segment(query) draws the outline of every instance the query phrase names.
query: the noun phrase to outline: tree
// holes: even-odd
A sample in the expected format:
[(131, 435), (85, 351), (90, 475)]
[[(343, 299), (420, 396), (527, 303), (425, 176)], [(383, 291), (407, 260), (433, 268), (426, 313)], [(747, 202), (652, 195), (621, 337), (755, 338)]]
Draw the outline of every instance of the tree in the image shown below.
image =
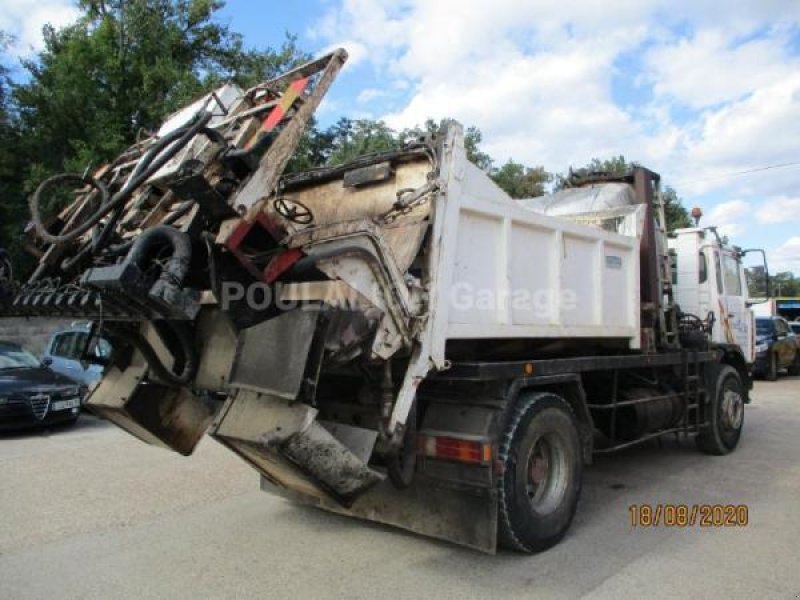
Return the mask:
[(682, 205), (682, 200), (671, 186), (665, 185), (662, 191), (662, 198), (664, 202), (665, 217), (668, 231), (670, 231), (681, 228), (688, 228), (694, 226), (687, 209)]
[(130, 0), (84, 1), (79, 3), (85, 14), (74, 24), (58, 31), (45, 27), (45, 50), (34, 60), (24, 61), (30, 80), (17, 88), (15, 94), (23, 131), (31, 152), (47, 170), (59, 170), (67, 163), (73, 168), (99, 163), (111, 158), (135, 139), (138, 131), (156, 129), (165, 116), (227, 79), (246, 86), (275, 74), (305, 57), (297, 49), (293, 38), (287, 39), (281, 49), (258, 52), (244, 49), (241, 36), (213, 20), (213, 14), (224, 5), (216, 0)]
[[(324, 131), (313, 125), (307, 130), (288, 168), (292, 172), (325, 166), (333, 166), (345, 163), (365, 154), (398, 148), (424, 136), (436, 134), (440, 128), (440, 124), (428, 118), (423, 125), (405, 129), (398, 132), (390, 128), (382, 121), (342, 118)], [(464, 142), (467, 158), (484, 171), (505, 191), (514, 199), (541, 195), (545, 193), (544, 185), (553, 178), (543, 167), (527, 167), (510, 159), (502, 168), (495, 168), (492, 158), (481, 150), (482, 134), (478, 127), (470, 126), (464, 130)]]
[(7, 34), (0, 32), (0, 49), (3, 59), (0, 63), (0, 248), (8, 249), (14, 255), (18, 254), (17, 244), (19, 237), (16, 225), (21, 221), (24, 210), (22, 203), (13, 200), (21, 198), (21, 179), (18, 175), (23, 166), (19, 150), (20, 138), (14, 116), (14, 111), (11, 101), (11, 82), (7, 65), (6, 50), (11, 40)]
[(513, 198), (529, 198), (543, 195), (545, 191), (545, 184), (552, 180), (552, 175), (546, 171), (541, 166), (535, 167), (527, 167), (510, 159), (499, 169), (495, 169), (491, 174), (492, 179)]
[(332, 147), (327, 163), (332, 166), (346, 163), (362, 155), (377, 152), (389, 150), (399, 145), (397, 134), (382, 121), (377, 121), (364, 119), (354, 120), (342, 118), (329, 130), (328, 135), (332, 136)]

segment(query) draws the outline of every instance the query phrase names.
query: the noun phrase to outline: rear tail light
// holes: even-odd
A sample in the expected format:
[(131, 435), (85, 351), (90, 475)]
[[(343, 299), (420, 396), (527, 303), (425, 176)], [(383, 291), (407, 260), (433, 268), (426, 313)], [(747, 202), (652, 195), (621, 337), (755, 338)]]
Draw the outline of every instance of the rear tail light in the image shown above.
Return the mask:
[(492, 459), (492, 447), (490, 443), (481, 441), (463, 439), (445, 436), (419, 435), (418, 447), (419, 453), (427, 457), (445, 460), (449, 460), (471, 464), (489, 464)]

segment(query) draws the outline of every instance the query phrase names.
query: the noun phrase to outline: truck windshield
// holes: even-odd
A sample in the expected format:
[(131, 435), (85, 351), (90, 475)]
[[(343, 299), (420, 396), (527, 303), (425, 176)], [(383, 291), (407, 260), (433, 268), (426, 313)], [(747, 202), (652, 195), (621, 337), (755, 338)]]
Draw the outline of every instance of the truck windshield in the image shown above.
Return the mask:
[(34, 355), (20, 347), (11, 345), (0, 345), (0, 370), (20, 368), (35, 368), (41, 366), (38, 360)]

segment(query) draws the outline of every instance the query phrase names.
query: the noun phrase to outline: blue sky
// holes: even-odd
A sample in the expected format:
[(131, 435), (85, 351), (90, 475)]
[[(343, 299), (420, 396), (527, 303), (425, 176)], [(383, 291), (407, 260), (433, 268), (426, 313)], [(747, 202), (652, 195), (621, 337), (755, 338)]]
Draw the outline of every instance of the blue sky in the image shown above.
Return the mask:
[[(739, 0), (734, 4), (710, 0), (616, 0), (612, 6), (605, 0), (399, 0), (306, 0), (279, 3), (250, 0), (229, 0), (220, 16), (252, 46), (279, 45), (286, 31), (297, 35), (300, 46), (314, 53), (341, 44), (352, 56), (317, 115), (324, 126), (341, 116), (381, 118), (396, 129), (420, 123), (426, 118), (452, 117), (483, 130), (485, 148), (499, 164), (510, 158), (559, 173), (593, 158), (622, 154), (657, 171), (679, 192), (687, 206), (702, 206), (706, 225), (716, 224), (740, 246), (768, 248), (772, 269), (800, 271), (800, 165), (740, 175), (734, 173), (800, 161), (800, 3), (796, 0)], [(69, 0), (5, 0), (0, 8), (0, 28), (15, 32), (27, 47), (34, 46), (43, 21), (66, 22), (72, 13)]]

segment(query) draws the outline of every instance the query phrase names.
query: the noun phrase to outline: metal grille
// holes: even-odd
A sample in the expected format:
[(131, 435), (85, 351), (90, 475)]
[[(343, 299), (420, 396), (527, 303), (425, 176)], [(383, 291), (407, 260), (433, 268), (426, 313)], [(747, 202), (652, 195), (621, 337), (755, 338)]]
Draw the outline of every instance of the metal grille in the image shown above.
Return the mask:
[(45, 394), (31, 395), (29, 399), (31, 408), (35, 417), (40, 420), (44, 419), (49, 409), (50, 403), (50, 396)]

